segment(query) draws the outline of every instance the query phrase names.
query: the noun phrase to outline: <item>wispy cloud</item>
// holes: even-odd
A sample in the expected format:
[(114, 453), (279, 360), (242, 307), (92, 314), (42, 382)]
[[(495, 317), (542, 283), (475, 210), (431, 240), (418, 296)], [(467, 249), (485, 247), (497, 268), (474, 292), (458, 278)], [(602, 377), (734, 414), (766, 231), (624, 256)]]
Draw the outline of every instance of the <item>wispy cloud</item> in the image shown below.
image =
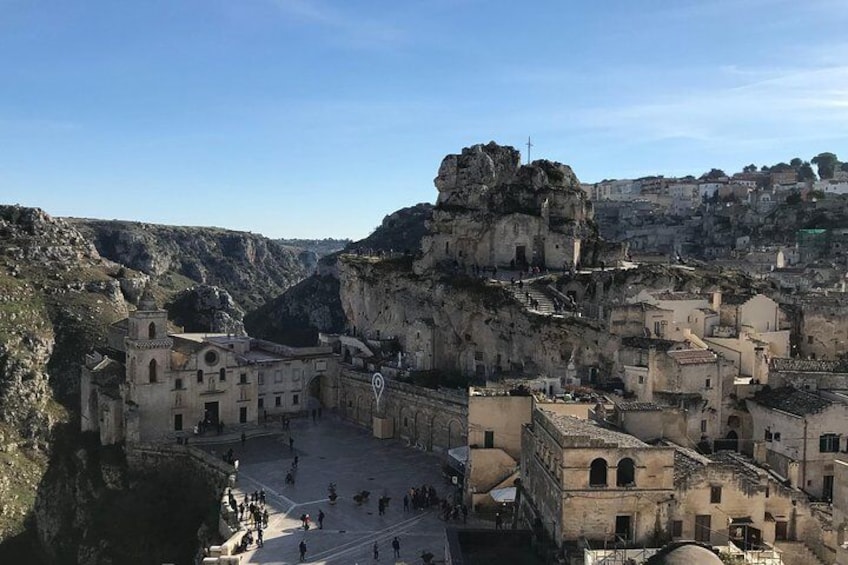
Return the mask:
[[(343, 42), (346, 46), (365, 47), (393, 46), (403, 43), (408, 37), (397, 25), (384, 21), (370, 18), (354, 13), (349, 9), (344, 11), (322, 0), (273, 0), (274, 4), (282, 14), (307, 24), (323, 27), (337, 34), (333, 39)], [(359, 5), (354, 3), (344, 3), (345, 6), (354, 7)]]
[(718, 72), (714, 84), (703, 85), (693, 91), (691, 87), (685, 89), (667, 85), (663, 94), (645, 103), (587, 108), (570, 117), (583, 129), (603, 130), (612, 135), (628, 138), (636, 134), (644, 139), (686, 138), (695, 140), (738, 143), (775, 135), (783, 135), (787, 138), (838, 132), (841, 137), (848, 128), (848, 65), (810, 69), (760, 70), (732, 70), (736, 74), (745, 74), (753, 79), (741, 85), (723, 86)]

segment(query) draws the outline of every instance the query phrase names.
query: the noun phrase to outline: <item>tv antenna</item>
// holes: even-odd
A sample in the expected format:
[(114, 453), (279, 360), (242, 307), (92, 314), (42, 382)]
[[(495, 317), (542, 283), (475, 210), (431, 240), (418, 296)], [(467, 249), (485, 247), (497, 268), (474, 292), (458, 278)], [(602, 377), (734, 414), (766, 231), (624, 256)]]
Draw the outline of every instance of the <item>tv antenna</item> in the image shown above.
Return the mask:
[(530, 136), (528, 136), (528, 139), (526, 144), (527, 148), (527, 164), (530, 164), (530, 158), (531, 148), (535, 146), (532, 144)]

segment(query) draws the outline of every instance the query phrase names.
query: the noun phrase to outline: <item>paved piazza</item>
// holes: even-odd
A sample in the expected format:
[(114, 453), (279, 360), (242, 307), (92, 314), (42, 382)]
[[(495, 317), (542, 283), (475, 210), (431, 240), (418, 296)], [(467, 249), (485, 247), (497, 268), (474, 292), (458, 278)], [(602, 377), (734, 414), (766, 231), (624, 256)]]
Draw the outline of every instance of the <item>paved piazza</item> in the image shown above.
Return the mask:
[[(270, 526), (265, 530), (264, 548), (256, 548), (255, 543), (242, 557), (241, 563), (288, 564), (299, 562), (298, 546), (301, 540), (306, 540), (308, 550), (305, 562), (334, 565), (373, 564), (373, 541), (379, 544), (379, 563), (419, 565), (422, 550), (428, 550), (441, 560), (444, 552), (444, 524), (436, 510), (403, 512), (403, 496), (412, 486), (433, 485), (441, 498), (447, 496), (453, 488), (442, 479), (440, 456), (406, 447), (400, 440), (377, 440), (368, 431), (326, 414), (316, 423), (302, 418), (291, 422), (290, 432), (294, 442), (294, 452), (290, 452), (287, 434), (248, 438), (243, 448), (239, 442), (222, 445), (205, 445), (205, 449), (221, 453), (232, 447), (239, 462), (239, 475), (234, 492), (239, 503), (244, 500), (244, 493), (265, 489)], [(285, 484), (285, 477), (295, 455), (299, 457), (295, 486)], [(378, 516), (377, 501), (381, 495), (392, 497), (384, 516)], [(329, 505), (327, 486), (331, 481), (337, 484), (338, 499), (335, 505)], [(368, 502), (358, 506), (352, 498), (355, 493), (363, 490), (371, 491)], [(307, 513), (314, 523), (308, 532), (301, 528), (300, 515)], [(391, 542), (396, 535), (400, 542), (400, 559), (394, 559)], [(318, 529), (317, 519), (319, 508), (325, 512), (324, 530)]]

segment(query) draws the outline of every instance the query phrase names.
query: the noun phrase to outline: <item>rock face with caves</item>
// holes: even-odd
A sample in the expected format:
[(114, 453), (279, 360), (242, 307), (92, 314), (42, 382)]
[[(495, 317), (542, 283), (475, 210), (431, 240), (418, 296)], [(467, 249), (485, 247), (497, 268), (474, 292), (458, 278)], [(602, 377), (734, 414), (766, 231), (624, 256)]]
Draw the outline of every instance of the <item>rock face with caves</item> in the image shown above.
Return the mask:
[(538, 160), (528, 165), (521, 165), (519, 151), (492, 143), (464, 148), (460, 154), (448, 155), (442, 162), (435, 181), (439, 196), (421, 248), (422, 255), (415, 265), (418, 274), (442, 265), (467, 266), (510, 266), (514, 268), (536, 267), (562, 269), (579, 264), (584, 243), (597, 239), (597, 230), (592, 220), (593, 213), (591, 204), (570, 167), (546, 160)]

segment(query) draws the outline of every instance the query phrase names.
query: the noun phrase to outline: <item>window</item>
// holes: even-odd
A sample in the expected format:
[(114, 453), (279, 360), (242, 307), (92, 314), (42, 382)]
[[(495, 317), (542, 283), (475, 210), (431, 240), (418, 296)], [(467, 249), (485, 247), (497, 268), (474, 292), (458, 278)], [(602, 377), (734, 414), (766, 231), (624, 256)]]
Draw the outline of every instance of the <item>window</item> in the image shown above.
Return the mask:
[(263, 386), (264, 384), (264, 373), (263, 371), (259, 371), (258, 374), (258, 385)]
[(282, 405), (282, 397), (278, 395), (279, 396), (275, 396), (275, 407), (281, 407)]
[(672, 537), (683, 537), (683, 520), (673, 520), (672, 523)]
[(219, 381), (221, 382), (225, 382), (226, 380), (226, 369), (222, 367), (219, 371)]
[(299, 403), (299, 395), (297, 394), (293, 394), (292, 397), (292, 404), (294, 405), (298, 405)]
[(589, 483), (591, 487), (607, 487), (607, 472), (608, 468), (607, 463), (603, 458), (598, 458), (593, 460), (590, 467)]
[(182, 414), (175, 414), (174, 417), (174, 431), (182, 431), (183, 427), (183, 425)]
[(315, 371), (318, 372), (325, 371), (326, 369), (327, 362), (324, 360), (320, 360), (315, 362)]
[(259, 398), (258, 401), (258, 408), (260, 409), (264, 408), (264, 398)]
[(711, 389), (711, 379), (709, 378), (708, 377), (705, 381), (705, 389)]
[(722, 487), (720, 486), (711, 486), (710, 493), (710, 503), (716, 504), (721, 503)]
[(476, 361), (482, 361), (484, 356), (482, 351), (476, 351), (474, 357)]
[(814, 338), (812, 335), (808, 335), (807, 338), (807, 343), (809, 344), (813, 344), (814, 342)]
[(248, 382), (246, 373), (241, 373), (239, 376), (239, 384), (247, 384)]
[(149, 363), (149, 383), (153, 383), (157, 382), (157, 363), (155, 359), (151, 359)]
[(155, 339), (156, 337), (156, 326), (154, 322), (151, 322), (148, 327), (148, 338), (151, 339)]
[(486, 430), (484, 434), (484, 448), (494, 448), (494, 431), (490, 431)]
[(181, 378), (176, 378), (174, 382), (174, 386), (175, 390), (182, 390), (183, 388), (183, 382)]
[(630, 458), (624, 458), (617, 464), (617, 475), (616, 482), (617, 486), (631, 486), (635, 485), (635, 462)]
[(205, 353), (204, 359), (207, 365), (211, 366), (217, 364), (218, 356), (216, 352), (210, 350)]
[(839, 446), (839, 436), (836, 434), (825, 434), (820, 437), (820, 452), (825, 453), (834, 453), (838, 452)]
[(660, 337), (662, 336), (661, 331), (661, 326), (659, 321), (655, 322), (654, 323), (654, 332), (655, 336)]
[(773, 439), (773, 435), (770, 430), (770, 429), (766, 428), (764, 432), (764, 438), (766, 442), (771, 442)]
[(701, 433), (706, 433), (707, 431), (707, 420), (701, 420), (700, 425), (700, 427)]
[(644, 375), (639, 375), (638, 378), (638, 383), (640, 384), (644, 384)]
[(239, 412), (239, 423), (243, 424), (247, 423), (247, 407), (240, 407)]
[(282, 373), (280, 370), (276, 370), (274, 374), (274, 382), (277, 383), (281, 383), (282, 381)]
[(781, 433), (779, 432), (777, 432), (773, 434), (773, 437), (774, 441), (780, 441), (781, 439)]
[(203, 370), (197, 370), (197, 374), (196, 375), (197, 379), (197, 383), (203, 383), (204, 378), (204, 374)]

